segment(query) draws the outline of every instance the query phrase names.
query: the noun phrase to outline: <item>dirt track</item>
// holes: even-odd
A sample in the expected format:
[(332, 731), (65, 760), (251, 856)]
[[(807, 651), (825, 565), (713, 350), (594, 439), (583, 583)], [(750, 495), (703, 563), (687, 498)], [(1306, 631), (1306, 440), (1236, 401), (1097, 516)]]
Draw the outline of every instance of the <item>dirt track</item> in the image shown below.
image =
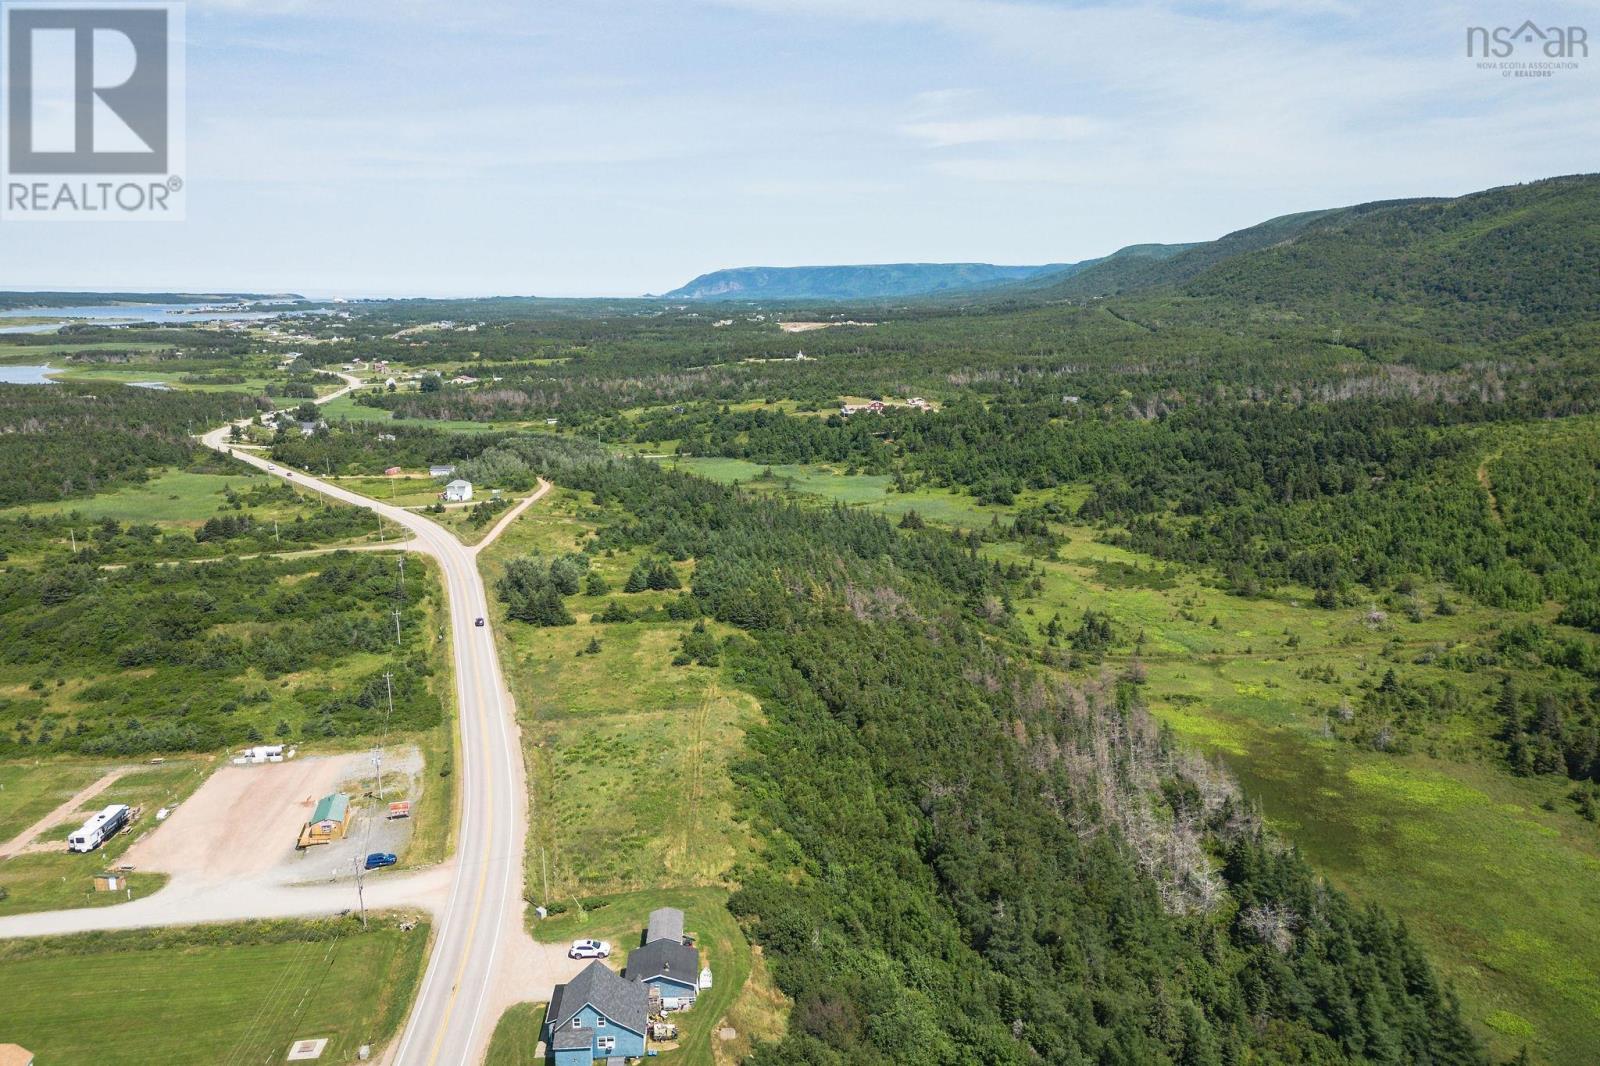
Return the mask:
[[(88, 802), (129, 771), (129, 767), (120, 767), (112, 770), (71, 797), (11, 840), (0, 846), (0, 860), (24, 851), (34, 839), (51, 828), (64, 822), (73, 814), (86, 806)], [(53, 850), (61, 849), (58, 842)]]

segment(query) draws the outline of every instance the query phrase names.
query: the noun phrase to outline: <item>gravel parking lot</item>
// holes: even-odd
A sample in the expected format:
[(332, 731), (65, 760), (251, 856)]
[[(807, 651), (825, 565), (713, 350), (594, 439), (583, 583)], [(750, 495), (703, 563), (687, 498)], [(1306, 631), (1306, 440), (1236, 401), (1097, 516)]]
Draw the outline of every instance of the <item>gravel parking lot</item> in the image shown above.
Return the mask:
[[(285, 763), (250, 766), (225, 766), (218, 770), (158, 828), (129, 849), (122, 861), (138, 870), (168, 873), (177, 881), (195, 884), (248, 881), (257, 884), (287, 884), (322, 881), (353, 874), (356, 860), (371, 851), (402, 852), (410, 833), (409, 821), (387, 821), (383, 816), (387, 804), (365, 795), (372, 786), (372, 763), (367, 752), (344, 755), (300, 758)], [(356, 808), (347, 839), (298, 852), (295, 847), (298, 834), (318, 799), (335, 790), (349, 793)], [(391, 798), (404, 798), (412, 776), (421, 772), (421, 758), (412, 748), (385, 758), (385, 794)]]

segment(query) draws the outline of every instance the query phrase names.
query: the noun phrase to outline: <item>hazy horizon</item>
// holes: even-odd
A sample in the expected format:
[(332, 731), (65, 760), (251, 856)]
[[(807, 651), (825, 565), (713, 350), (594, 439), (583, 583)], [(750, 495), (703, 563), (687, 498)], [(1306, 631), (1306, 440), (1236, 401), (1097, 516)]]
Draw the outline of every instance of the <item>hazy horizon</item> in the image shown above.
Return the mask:
[[(1466, 26), (1520, 21), (1521, 11), (1484, 12), (1454, 2), (1388, 6), (1366, 0), (1159, 2), (1118, 9), (1030, 0), (878, 0), (706, 0), (681, 5), (553, 2), (533, 11), (495, 1), (467, 11), (360, 2), (336, 10), (292, 0), (267, 4), (198, 0), (188, 5), (188, 220), (178, 224), (8, 223), (5, 289), (298, 291), (328, 296), (507, 295), (630, 297), (667, 291), (705, 272), (732, 267), (924, 262), (1035, 264), (1093, 259), (1130, 244), (1204, 241), (1281, 214), (1394, 198), (1449, 195), (1594, 169), (1596, 58), (1539, 82), (1505, 79), (1465, 57)], [(1567, 1), (1537, 12), (1544, 23), (1582, 24), (1596, 5)]]

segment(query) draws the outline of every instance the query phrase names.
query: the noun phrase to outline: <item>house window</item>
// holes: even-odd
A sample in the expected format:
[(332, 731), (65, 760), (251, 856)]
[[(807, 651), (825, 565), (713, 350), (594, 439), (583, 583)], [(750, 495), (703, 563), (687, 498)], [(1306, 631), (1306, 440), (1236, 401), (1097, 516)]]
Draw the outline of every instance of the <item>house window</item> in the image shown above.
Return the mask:
[(604, 1028), (606, 1025), (606, 1020), (602, 1017), (598, 1017), (596, 1023), (596, 1028)]
[(615, 1044), (615, 1038), (607, 1036), (597, 1039), (597, 1049), (601, 1051), (608, 1052), (614, 1050)]
[(572, 1020), (572, 1029), (582, 1029), (583, 1025), (581, 1017), (575, 1017)]

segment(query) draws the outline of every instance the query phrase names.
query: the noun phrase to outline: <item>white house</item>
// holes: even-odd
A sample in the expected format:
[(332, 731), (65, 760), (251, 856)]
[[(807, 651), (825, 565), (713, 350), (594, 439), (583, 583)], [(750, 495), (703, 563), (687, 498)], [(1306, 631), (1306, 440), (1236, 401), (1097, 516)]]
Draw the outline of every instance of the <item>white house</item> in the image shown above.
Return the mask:
[(449, 502), (462, 502), (471, 501), (473, 488), (470, 482), (459, 478), (448, 483), (445, 488), (444, 495), (445, 500)]

